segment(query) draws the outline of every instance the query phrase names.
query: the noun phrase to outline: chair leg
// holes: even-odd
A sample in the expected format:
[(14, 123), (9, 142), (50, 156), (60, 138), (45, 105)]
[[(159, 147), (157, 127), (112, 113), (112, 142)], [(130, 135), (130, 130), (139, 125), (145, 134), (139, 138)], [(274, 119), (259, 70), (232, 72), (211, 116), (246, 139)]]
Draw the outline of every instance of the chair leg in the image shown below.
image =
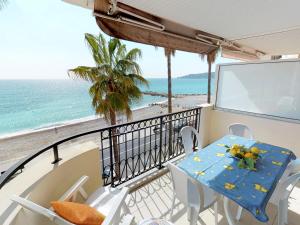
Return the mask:
[(241, 217), (243, 208), (240, 206), (238, 206), (237, 215), (236, 216), (236, 220), (239, 221)]
[(214, 204), (214, 208), (215, 220), (215, 225), (218, 225), (218, 202), (217, 200)]
[(190, 219), (190, 225), (197, 225), (197, 222), (198, 216), (194, 207), (190, 207), (190, 217), (191, 221)]
[(278, 208), (278, 225), (284, 225), (284, 214), (285, 214), (284, 210), (284, 206), (282, 205), (284, 205), (282, 201), (279, 201)]
[(123, 208), (125, 214), (130, 214), (130, 211), (126, 203), (124, 203), (122, 208)]
[(283, 211), (284, 209), (284, 223), (287, 224), (288, 224), (288, 199), (285, 199), (283, 205), (284, 205), (283, 209), (284, 207)]
[(173, 196), (171, 209), (170, 216), (170, 221), (172, 221), (173, 213), (174, 210), (176, 197), (175, 194)]

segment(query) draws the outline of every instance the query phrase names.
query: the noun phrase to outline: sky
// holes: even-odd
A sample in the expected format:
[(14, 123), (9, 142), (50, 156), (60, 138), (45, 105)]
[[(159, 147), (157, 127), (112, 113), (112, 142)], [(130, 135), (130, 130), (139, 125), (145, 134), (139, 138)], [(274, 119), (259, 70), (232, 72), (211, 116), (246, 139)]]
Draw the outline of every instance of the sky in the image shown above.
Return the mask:
[[(91, 55), (84, 40), (84, 33), (98, 34), (101, 31), (97, 25), (91, 11), (86, 9), (71, 5), (60, 0), (9, 0), (7, 6), (0, 11), (0, 79), (68, 79), (67, 70), (81, 65), (88, 66), (94, 65)], [(161, 48), (156, 49), (152, 46), (125, 41), (128, 49), (139, 47), (142, 51), (144, 57), (139, 61), (144, 77), (154, 78), (167, 77), (167, 64), (163, 49)], [(180, 51), (177, 51), (175, 55), (172, 59), (172, 76), (175, 77), (193, 73), (207, 72), (207, 64), (200, 59), (199, 55)], [(233, 61), (219, 57), (215, 63), (224, 63)], [(107, 40), (111, 37), (106, 36)]]

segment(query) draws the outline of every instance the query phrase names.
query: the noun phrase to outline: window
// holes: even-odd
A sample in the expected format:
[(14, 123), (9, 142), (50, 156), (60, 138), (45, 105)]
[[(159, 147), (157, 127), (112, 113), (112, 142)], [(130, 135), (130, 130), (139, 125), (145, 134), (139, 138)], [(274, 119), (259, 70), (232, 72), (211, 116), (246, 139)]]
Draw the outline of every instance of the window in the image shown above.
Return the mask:
[(300, 120), (300, 60), (281, 60), (279, 61), (257, 62), (219, 65), (218, 72), (216, 100), (216, 107), (226, 109), (235, 110), (253, 113), (292, 119)]

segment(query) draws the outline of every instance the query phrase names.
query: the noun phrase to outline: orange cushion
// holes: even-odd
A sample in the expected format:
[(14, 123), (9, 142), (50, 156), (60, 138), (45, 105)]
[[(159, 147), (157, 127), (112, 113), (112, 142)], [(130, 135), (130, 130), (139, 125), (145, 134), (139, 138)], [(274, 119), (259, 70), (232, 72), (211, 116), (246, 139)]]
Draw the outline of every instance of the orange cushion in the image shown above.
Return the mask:
[(54, 201), (50, 203), (54, 210), (58, 215), (72, 223), (79, 225), (99, 225), (104, 221), (105, 217), (104, 215), (99, 212), (95, 209), (87, 205), (78, 203), (70, 202), (58, 201)]

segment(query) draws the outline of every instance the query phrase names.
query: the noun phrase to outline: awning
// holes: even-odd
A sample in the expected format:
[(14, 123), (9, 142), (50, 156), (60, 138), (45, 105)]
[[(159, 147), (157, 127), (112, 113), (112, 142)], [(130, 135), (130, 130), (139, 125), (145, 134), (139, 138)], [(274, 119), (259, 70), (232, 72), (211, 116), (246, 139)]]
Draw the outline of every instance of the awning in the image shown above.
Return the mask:
[(117, 4), (109, 4), (107, 0), (95, 1), (94, 13), (98, 25), (104, 32), (112, 36), (123, 39), (146, 44), (191, 52), (202, 54), (206, 54), (211, 52), (218, 48), (218, 45), (209, 41), (203, 42), (195, 38), (196, 30), (190, 28), (186, 26), (175, 23), (172, 21), (157, 17), (150, 14), (127, 5), (120, 2), (114, 2)]
[[(245, 59), (254, 59), (268, 55), (279, 55), (300, 54), (300, 13), (298, 12), (300, 7), (300, 1), (294, 0), (268, 0), (264, 1), (258, 0), (247, 1), (227, 0), (190, 0), (186, 1), (178, 0), (95, 0), (94, 9), (94, 13), (97, 23), (102, 30), (108, 34), (119, 38), (147, 44), (203, 54), (206, 54), (220, 47), (230, 56), (235, 57), (241, 57)], [(86, 2), (89, 0), (72, 0), (75, 2)]]

